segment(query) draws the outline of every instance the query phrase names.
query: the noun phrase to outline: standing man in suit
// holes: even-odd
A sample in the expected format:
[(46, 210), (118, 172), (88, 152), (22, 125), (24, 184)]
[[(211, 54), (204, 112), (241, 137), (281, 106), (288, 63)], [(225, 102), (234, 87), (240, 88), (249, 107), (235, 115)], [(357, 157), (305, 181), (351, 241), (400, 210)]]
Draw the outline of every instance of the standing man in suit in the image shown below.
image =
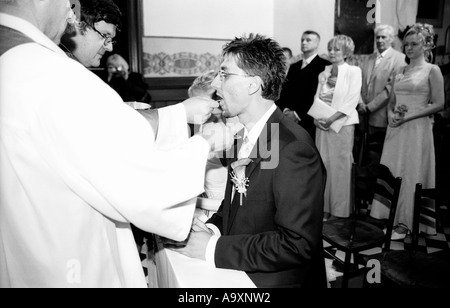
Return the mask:
[(307, 114), (314, 100), (314, 96), (317, 89), (318, 81), (318, 75), (323, 72), (326, 66), (332, 63), (318, 56), (318, 49), (320, 42), (320, 36), (317, 32), (308, 30), (302, 34), (301, 42), (302, 60), (290, 66), (287, 76), (287, 79), (283, 86), (282, 92), (277, 104), (285, 114), (306, 129), (314, 140), (316, 128), (314, 124), (314, 119)]
[(218, 211), (206, 224), (195, 219), (187, 244), (182, 248), (176, 248), (179, 252), (191, 257), (206, 260), (217, 267), (245, 271), (257, 287), (326, 287), (326, 279), (322, 241), (323, 198), (326, 179), (326, 172), (318, 151), (312, 139), (305, 130), (287, 118), (275, 104), (279, 96), (286, 69), (282, 50), (275, 41), (257, 34), (235, 39), (225, 46), (219, 73), (212, 84), (221, 98), (221, 106), (225, 117), (237, 116), (245, 127), (241, 143), (237, 147), (237, 156), (229, 161), (229, 175), (224, 199)]
[(357, 109), (360, 115), (360, 124), (359, 128), (360, 132), (364, 130), (365, 123), (368, 119), (368, 131), (369, 139), (372, 144), (380, 144), (379, 148), (372, 152), (375, 156), (371, 155), (371, 160), (379, 161), (388, 123), (386, 109), (392, 88), (390, 84), (390, 76), (402, 66), (406, 65), (404, 54), (392, 48), (395, 36), (395, 32), (393, 26), (382, 24), (376, 27), (374, 31), (375, 33), (377, 50), (367, 58), (369, 59), (362, 64), (363, 83), (362, 81), (361, 99)]

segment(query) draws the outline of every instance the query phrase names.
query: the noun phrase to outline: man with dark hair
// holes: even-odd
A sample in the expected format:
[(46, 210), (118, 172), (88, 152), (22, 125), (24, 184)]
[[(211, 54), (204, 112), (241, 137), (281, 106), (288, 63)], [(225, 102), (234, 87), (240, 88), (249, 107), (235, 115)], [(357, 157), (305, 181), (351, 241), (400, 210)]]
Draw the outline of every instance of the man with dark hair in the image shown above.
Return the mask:
[(243, 141), (238, 144), (235, 156), (229, 160), (229, 174), (224, 199), (217, 213), (213, 215), (206, 225), (199, 220), (195, 219), (186, 247), (175, 249), (188, 256), (205, 260), (216, 267), (245, 271), (257, 287), (326, 287), (326, 280), (322, 241), (323, 198), (326, 178), (325, 169), (315, 144), (305, 130), (290, 120), (276, 107), (275, 102), (279, 97), (286, 74), (286, 67), (283, 51), (275, 41), (259, 34), (235, 39), (226, 45), (222, 53), (223, 59), (219, 73), (211, 84), (221, 99), (222, 114), (227, 118), (237, 116), (244, 126)]
[(112, 53), (115, 42), (114, 38), (121, 27), (121, 23), (122, 13), (115, 3), (111, 0), (79, 0), (80, 8), (80, 12), (79, 21), (73, 23), (69, 23), (64, 34), (61, 39), (60, 46), (68, 55), (78, 61), (86, 67), (98, 67), (102, 58), (107, 51)]
[(306, 129), (313, 139), (315, 138), (315, 132), (316, 128), (313, 117), (306, 115), (314, 100), (314, 96), (316, 92), (318, 83), (318, 75), (324, 71), (325, 67), (331, 63), (317, 55), (320, 41), (320, 36), (316, 31), (307, 30), (302, 35), (301, 42), (302, 60), (295, 63), (290, 66), (285, 83), (284, 83), (280, 98), (276, 103), (286, 115)]

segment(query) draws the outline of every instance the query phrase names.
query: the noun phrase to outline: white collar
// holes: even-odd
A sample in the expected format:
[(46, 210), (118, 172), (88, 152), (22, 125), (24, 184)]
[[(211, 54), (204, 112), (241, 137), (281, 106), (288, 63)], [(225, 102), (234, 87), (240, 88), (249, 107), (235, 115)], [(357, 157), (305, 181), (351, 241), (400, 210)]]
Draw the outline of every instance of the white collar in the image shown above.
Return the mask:
[(389, 52), (392, 47), (389, 47), (389, 48), (382, 52), (381, 54), (377, 51), (377, 56), (380, 55), (381, 55), (381, 58), (387, 57), (386, 56), (388, 52)]
[(21, 18), (11, 15), (4, 13), (0, 13), (0, 24), (6, 27), (11, 28), (23, 33), (29, 37), (34, 41), (55, 52), (62, 55), (67, 55), (59, 47), (42, 32), (35, 26), (29, 22)]
[(254, 145), (259, 137), (267, 121), (276, 109), (276, 105), (272, 104), (271, 106), (266, 112), (258, 121), (249, 132), (245, 127), (244, 130), (244, 138), (248, 137), (249, 142)]
[(317, 53), (316, 53), (311, 56), (305, 59), (306, 58), (302, 58), (303, 60), (304, 61), (308, 64), (310, 64), (314, 58), (319, 54)]

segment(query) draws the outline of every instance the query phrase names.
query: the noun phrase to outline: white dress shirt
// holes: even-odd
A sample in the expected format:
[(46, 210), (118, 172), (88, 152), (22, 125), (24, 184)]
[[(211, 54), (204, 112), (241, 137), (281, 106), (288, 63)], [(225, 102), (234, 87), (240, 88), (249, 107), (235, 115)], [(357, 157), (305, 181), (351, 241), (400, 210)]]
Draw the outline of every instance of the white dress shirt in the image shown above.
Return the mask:
[(375, 63), (375, 67), (377, 67), (386, 56), (386, 55), (392, 47), (390, 47), (384, 51), (381, 53), (380, 54), (377, 50), (377, 58)]
[(301, 66), (302, 70), (304, 68), (312, 62), (314, 58), (319, 54), (317, 53), (316, 53), (311, 56), (305, 59), (304, 57), (302, 60), (302, 68)]

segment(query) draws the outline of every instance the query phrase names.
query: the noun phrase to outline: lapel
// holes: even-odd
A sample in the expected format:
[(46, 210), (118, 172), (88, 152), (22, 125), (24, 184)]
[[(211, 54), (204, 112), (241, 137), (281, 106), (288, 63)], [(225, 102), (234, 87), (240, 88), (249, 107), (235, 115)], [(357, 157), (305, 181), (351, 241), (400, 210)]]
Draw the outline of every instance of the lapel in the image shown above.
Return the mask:
[[(271, 160), (269, 149), (274, 138), (278, 138), (277, 133), (279, 136), (279, 123), (284, 115), (278, 107), (269, 118), (256, 143), (249, 157), (253, 160), (246, 168), (245, 175), (249, 180), (249, 188), (252, 184), (252, 174), (260, 167), (262, 160)], [(240, 207), (240, 195), (236, 192), (232, 201), (231, 198), (231, 189), (230, 192), (230, 204), (229, 221), (227, 225), (227, 234), (229, 234), (237, 213)], [(244, 196), (242, 207), (245, 207), (246, 199)], [(253, 178), (253, 183), (256, 182), (254, 176)], [(238, 159), (234, 159), (235, 162)], [(231, 172), (230, 168), (228, 172)]]
[[(314, 57), (310, 63), (304, 68), (301, 70), (310, 70), (310, 69), (315, 67), (315, 65), (317, 65), (319, 59), (319, 55), (316, 55), (316, 57)], [(303, 61), (304, 61), (306, 60), (301, 60), (301, 65), (303, 65)]]
[(393, 48), (390, 48), (386, 53), (383, 59), (377, 68), (377, 70), (384, 71), (384, 70), (388, 70), (390, 65), (391, 59), (393, 56)]
[(307, 67), (313, 65), (313, 66), (317, 64), (319, 60), (319, 55), (317, 54), (307, 66)]
[(224, 219), (223, 223), (224, 229), (228, 234), (230, 224), (229, 222), (232, 205), (231, 205), (233, 201), (231, 197), (232, 196), (233, 186), (234, 186), (231, 181), (231, 177), (230, 175), (232, 171), (231, 164), (237, 160), (237, 155), (241, 146), (242, 147), (244, 130), (243, 129), (237, 133), (232, 148), (227, 151), (225, 155), (226, 155), (228, 173), (227, 178), (227, 182), (225, 194), (224, 199), (225, 204), (229, 204), (230, 206), (229, 215), (224, 215)]
[(374, 68), (375, 63), (377, 56), (375, 53), (375, 57), (371, 60), (373, 60), (372, 70), (374, 70), (375, 72), (372, 72), (369, 81), (368, 79), (368, 84), (370, 84), (377, 74), (375, 73), (378, 72), (380, 72), (387, 71), (389, 67), (390, 63), (390, 59), (391, 59), (393, 55), (392, 49), (391, 47), (386, 53), (383, 59), (379, 65), (377, 66), (376, 71)]
[(302, 68), (303, 66), (303, 62), (306, 60), (302, 59), (300, 62), (300, 70), (303, 70), (307, 68), (305, 67), (306, 68)]

